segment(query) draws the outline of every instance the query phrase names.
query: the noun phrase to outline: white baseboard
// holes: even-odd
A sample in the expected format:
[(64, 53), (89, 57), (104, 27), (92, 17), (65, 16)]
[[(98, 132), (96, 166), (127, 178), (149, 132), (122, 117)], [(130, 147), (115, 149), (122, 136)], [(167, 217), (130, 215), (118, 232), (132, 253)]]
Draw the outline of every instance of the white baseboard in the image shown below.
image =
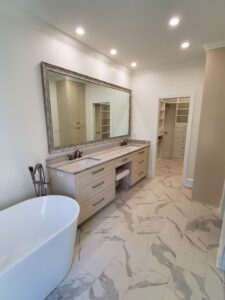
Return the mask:
[(191, 188), (193, 187), (193, 178), (185, 178), (183, 181), (184, 186)]

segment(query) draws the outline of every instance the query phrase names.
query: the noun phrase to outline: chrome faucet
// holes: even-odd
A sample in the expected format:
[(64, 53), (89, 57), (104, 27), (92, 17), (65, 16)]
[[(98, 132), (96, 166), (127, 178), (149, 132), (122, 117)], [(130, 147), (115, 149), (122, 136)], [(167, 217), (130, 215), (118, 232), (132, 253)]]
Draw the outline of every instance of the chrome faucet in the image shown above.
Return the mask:
[(81, 158), (82, 154), (82, 153), (78, 148), (76, 151), (75, 149), (74, 155), (74, 159)]
[(82, 152), (78, 149), (76, 150), (74, 150), (76, 151), (72, 154), (67, 155), (67, 157), (70, 159), (68, 160), (73, 160), (79, 158), (83, 157), (82, 156)]
[(122, 146), (128, 145), (128, 139), (124, 139), (120, 144)]

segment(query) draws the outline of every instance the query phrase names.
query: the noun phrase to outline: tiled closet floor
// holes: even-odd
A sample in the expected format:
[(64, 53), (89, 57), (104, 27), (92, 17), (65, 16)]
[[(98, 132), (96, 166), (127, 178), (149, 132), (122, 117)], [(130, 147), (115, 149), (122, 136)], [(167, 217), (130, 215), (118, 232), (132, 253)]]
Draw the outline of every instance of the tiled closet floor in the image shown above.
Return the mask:
[(153, 179), (145, 179), (128, 191), (120, 191), (113, 202), (80, 227), (78, 231), (72, 268), (66, 278), (50, 295), (47, 300), (60, 299), (70, 300), (74, 299), (113, 300), (119, 299), (130, 300), (172, 300), (176, 299), (213, 300), (225, 300), (225, 278), (224, 273), (219, 271), (215, 265), (221, 225), (221, 221), (217, 218), (217, 211), (210, 206), (196, 202), (190, 200), (191, 190), (183, 187), (181, 183), (181, 173), (182, 165), (180, 161), (164, 160), (158, 163), (157, 176)]

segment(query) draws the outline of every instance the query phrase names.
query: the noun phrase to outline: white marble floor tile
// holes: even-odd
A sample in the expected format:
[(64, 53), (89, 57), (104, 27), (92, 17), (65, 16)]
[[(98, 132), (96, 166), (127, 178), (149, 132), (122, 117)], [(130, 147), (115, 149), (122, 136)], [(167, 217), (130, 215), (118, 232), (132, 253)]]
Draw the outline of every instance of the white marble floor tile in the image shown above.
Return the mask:
[(220, 272), (215, 266), (208, 265), (206, 272), (205, 283), (205, 288), (209, 297), (210, 300), (224, 300), (225, 298), (225, 289), (224, 272)]
[(170, 281), (168, 286), (174, 295), (178, 297), (178, 299), (196, 300), (205, 299), (210, 300), (204, 285), (204, 278), (190, 272), (184, 269), (177, 266), (175, 266), (172, 271)]
[(208, 259), (208, 253), (205, 249), (204, 251), (197, 247), (188, 240), (185, 235), (182, 241), (176, 260), (175, 265), (187, 270), (197, 275), (204, 277), (206, 272), (206, 268)]
[(221, 226), (221, 221), (218, 217), (218, 211), (214, 208), (203, 203), (191, 201), (191, 190), (181, 185), (182, 161), (167, 160), (160, 160), (157, 164), (157, 175), (152, 179), (145, 179), (129, 190), (118, 189), (116, 199), (85, 223), (79, 226), (74, 254), (74, 261), (70, 272), (54, 291), (48, 296), (47, 300), (149, 300), (225, 300), (224, 288), (225, 284), (225, 274), (215, 267), (216, 258)]
[(163, 296), (162, 300), (180, 300), (181, 298), (176, 295), (171, 289), (167, 287), (165, 290), (165, 292)]
[(143, 260), (142, 264), (139, 268), (144, 271), (153, 270), (162, 275), (168, 278), (170, 275), (176, 258), (176, 254), (172, 248), (165, 243), (161, 237), (157, 235), (149, 244), (149, 248), (147, 253)]
[(86, 295), (89, 289), (92, 285), (96, 278), (90, 274), (80, 267), (75, 264), (73, 264), (69, 273), (66, 277), (58, 286), (46, 299), (47, 300), (53, 300), (66, 299), (71, 300), (75, 299), (78, 300), (85, 299)]
[(115, 257), (117, 264), (121, 268), (123, 272), (127, 274), (127, 276), (132, 277), (135, 275), (139, 267), (142, 263), (147, 254), (147, 253), (149, 249), (149, 242), (155, 238), (155, 236), (151, 235), (150, 237), (145, 235), (133, 233), (129, 240), (124, 243), (118, 254)]
[(121, 242), (115, 241), (105, 241), (101, 246), (92, 253), (80, 259), (76, 256), (75, 257), (75, 261), (76, 259), (78, 265), (81, 266), (91, 274), (94, 276), (98, 277), (103, 271), (112, 259), (118, 252), (119, 251), (121, 246)]
[(94, 282), (89, 291), (89, 298), (92, 299), (116, 300), (118, 300), (122, 299), (129, 286), (131, 279), (128, 275), (123, 272), (118, 268), (114, 266), (114, 261), (112, 261), (103, 272), (95, 282)]
[(162, 299), (163, 295), (164, 295), (166, 286), (167, 286), (168, 282), (167, 278), (164, 277), (156, 272), (151, 272), (147, 278), (146, 279), (140, 278), (142, 277), (137, 276), (133, 279), (123, 299), (126, 300), (149, 299)]
[(149, 236), (156, 234), (159, 234), (162, 230), (165, 224), (166, 220), (164, 217), (158, 216), (149, 216), (145, 217), (141, 216), (138, 216), (139, 221), (139, 225), (136, 229), (135, 232), (140, 235), (144, 235)]

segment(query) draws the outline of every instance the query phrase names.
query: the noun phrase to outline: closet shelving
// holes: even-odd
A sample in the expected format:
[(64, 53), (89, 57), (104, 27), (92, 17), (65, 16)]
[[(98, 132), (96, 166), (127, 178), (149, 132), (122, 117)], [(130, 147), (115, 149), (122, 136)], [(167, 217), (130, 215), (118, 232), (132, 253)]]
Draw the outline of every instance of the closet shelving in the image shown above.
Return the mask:
[(159, 113), (159, 117), (158, 132), (158, 136), (162, 136), (164, 133), (164, 127), (165, 111), (165, 103), (162, 99), (160, 102)]
[[(158, 128), (158, 158), (163, 157), (169, 157), (179, 159), (183, 158), (184, 154), (185, 147), (187, 126), (188, 122), (189, 108), (189, 98), (183, 97), (184, 98), (162, 99), (160, 100)], [(167, 107), (167, 103), (174, 105), (174, 111), (173, 118), (174, 118), (172, 122), (168, 123)], [(172, 147), (170, 146), (172, 142)]]
[(97, 103), (99, 104), (95, 104), (95, 136), (97, 140), (102, 139), (106, 139), (110, 137), (110, 104), (106, 103)]
[(188, 102), (184, 100), (178, 99), (178, 101), (176, 107), (176, 123), (181, 124), (187, 124), (188, 120), (189, 108), (189, 102)]
[(185, 98), (178, 98), (177, 100), (176, 109), (175, 128), (174, 135), (173, 156), (175, 158), (183, 158), (185, 149), (186, 134), (187, 128), (188, 119), (189, 111), (189, 102), (190, 101)]

